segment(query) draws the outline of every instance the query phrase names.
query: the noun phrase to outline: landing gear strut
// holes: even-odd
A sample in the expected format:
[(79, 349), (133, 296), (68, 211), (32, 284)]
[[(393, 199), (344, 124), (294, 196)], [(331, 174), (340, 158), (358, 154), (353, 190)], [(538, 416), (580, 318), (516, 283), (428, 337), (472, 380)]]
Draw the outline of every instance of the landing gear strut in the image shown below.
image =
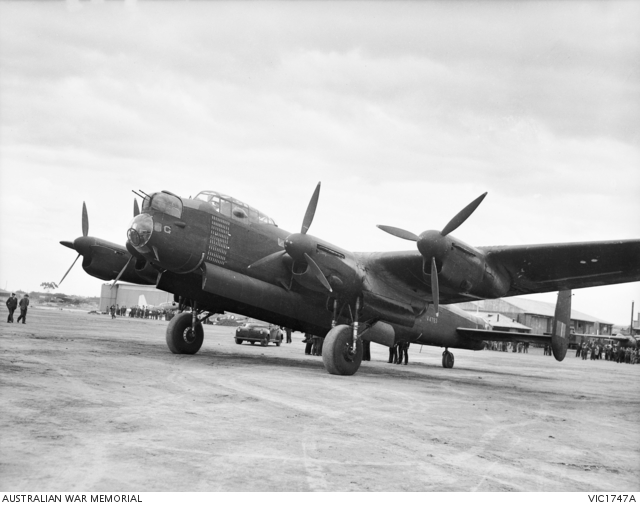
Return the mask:
[(445, 368), (453, 368), (454, 362), (454, 356), (450, 351), (449, 353), (448, 348), (446, 348), (442, 355), (442, 366)]

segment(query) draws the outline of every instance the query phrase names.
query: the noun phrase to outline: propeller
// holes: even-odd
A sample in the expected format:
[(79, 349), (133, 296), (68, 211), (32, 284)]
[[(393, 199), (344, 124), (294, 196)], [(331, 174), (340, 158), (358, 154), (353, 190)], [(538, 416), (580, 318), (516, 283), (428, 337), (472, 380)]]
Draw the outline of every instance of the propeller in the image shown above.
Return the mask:
[[(78, 254), (78, 255), (73, 262), (71, 266), (66, 272), (61, 280), (58, 284), (58, 286), (63, 282), (66, 277), (77, 261), (80, 258), (81, 254)], [(63, 243), (62, 240), (61, 243)]]
[(486, 196), (488, 192), (485, 192), (456, 214), (445, 226), (441, 231), (431, 230), (423, 232), (419, 236), (409, 231), (395, 227), (383, 225), (377, 225), (378, 228), (390, 234), (403, 239), (416, 242), (419, 251), (425, 259), (431, 259), (431, 289), (435, 312), (437, 316), (439, 312), (439, 293), (438, 270), (437, 266), (438, 262), (442, 265), (448, 249), (448, 243), (444, 238), (463, 224), (477, 208)]
[(314, 217), (318, 202), (321, 185), (321, 182), (319, 182), (315, 189), (307, 208), (303, 221), (301, 230), (301, 234), (306, 234), (310, 227)]
[(133, 256), (130, 256), (128, 260), (111, 285), (112, 289), (119, 280), (131, 262), (134, 258)]
[(284, 245), (285, 249), (266, 256), (249, 265), (249, 269), (274, 262), (281, 262), (283, 258), (287, 255), (295, 261), (306, 262), (311, 272), (318, 280), (329, 292), (333, 291), (326, 277), (320, 268), (310, 255), (315, 249), (315, 240), (308, 236), (307, 233), (312, 223), (319, 199), (321, 185), (320, 181), (316, 187), (309, 203), (303, 219), (301, 230), (299, 234), (290, 234), (286, 239)]
[[(83, 238), (88, 236), (89, 225), (88, 216), (87, 210), (85, 201), (83, 202), (82, 213), (82, 236)], [(60, 245), (61, 244), (71, 249), (78, 250), (76, 243), (77, 240), (73, 242), (65, 241), (60, 241)], [(62, 283), (73, 267), (82, 254), (80, 251), (77, 257), (76, 257), (71, 266), (66, 272), (58, 285)]]
[(86, 205), (86, 204), (83, 200), (82, 217), (82, 231), (83, 237), (87, 237), (88, 235), (89, 226), (88, 215)]

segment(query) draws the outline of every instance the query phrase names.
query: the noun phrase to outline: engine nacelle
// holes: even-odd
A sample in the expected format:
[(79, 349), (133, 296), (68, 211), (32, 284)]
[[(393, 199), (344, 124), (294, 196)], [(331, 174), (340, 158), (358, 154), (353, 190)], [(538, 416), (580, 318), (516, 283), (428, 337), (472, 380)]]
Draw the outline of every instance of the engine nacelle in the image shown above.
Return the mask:
[[(88, 274), (102, 280), (107, 281), (115, 279), (129, 259), (126, 254), (109, 246), (103, 245), (98, 241), (83, 253), (83, 260), (82, 267)], [(158, 272), (157, 270), (147, 263), (140, 269), (136, 269), (134, 262), (131, 262), (119, 280), (139, 284), (155, 284)]]
[[(477, 249), (449, 236), (441, 239), (446, 245), (436, 259), (436, 264), (438, 271), (439, 286), (481, 298), (499, 298), (508, 292), (511, 282), (509, 275), (491, 264), (486, 258), (485, 254)], [(426, 282), (431, 283), (430, 264), (431, 258), (425, 258), (423, 272)]]

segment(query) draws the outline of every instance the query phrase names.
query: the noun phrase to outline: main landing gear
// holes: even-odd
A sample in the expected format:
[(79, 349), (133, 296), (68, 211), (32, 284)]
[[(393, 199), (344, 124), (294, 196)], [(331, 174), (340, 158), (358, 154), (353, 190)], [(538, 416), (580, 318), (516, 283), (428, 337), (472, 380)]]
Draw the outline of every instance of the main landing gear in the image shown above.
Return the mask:
[(442, 355), (442, 366), (445, 368), (453, 368), (454, 362), (454, 356), (450, 351), (449, 353), (448, 348), (445, 348), (445, 350)]
[(326, 336), (322, 349), (322, 354), (323, 362), (327, 371), (331, 374), (338, 375), (352, 375), (356, 373), (359, 368), (362, 361), (363, 353), (363, 347), (362, 340), (358, 336), (358, 317), (360, 306), (360, 300), (356, 299), (355, 308), (352, 326), (346, 325), (336, 325), (338, 317), (338, 302), (334, 299), (333, 310), (332, 328)]
[(175, 354), (194, 354), (198, 352), (203, 343), (204, 332), (202, 324), (197, 318), (195, 311), (191, 313), (179, 313), (169, 322), (166, 333), (166, 342), (171, 352)]
[(330, 330), (325, 339), (322, 351), (322, 358), (326, 369), (330, 374), (341, 375), (353, 375), (358, 369), (361, 363), (363, 354), (362, 340), (357, 338), (354, 344), (351, 326), (345, 325), (338, 325)]

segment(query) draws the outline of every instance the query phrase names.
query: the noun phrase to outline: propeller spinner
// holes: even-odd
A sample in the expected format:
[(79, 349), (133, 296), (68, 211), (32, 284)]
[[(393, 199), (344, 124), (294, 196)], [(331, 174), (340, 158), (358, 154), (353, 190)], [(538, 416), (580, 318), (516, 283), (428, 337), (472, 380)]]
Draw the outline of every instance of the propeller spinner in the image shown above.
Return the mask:
[(439, 313), (439, 297), (438, 264), (442, 265), (444, 261), (448, 248), (448, 241), (444, 238), (454, 231), (466, 221), (477, 208), (486, 196), (487, 191), (469, 204), (454, 216), (441, 231), (429, 230), (417, 235), (409, 231), (395, 227), (383, 225), (377, 225), (378, 228), (390, 234), (403, 239), (413, 241), (417, 243), (417, 248), (426, 260), (430, 259), (431, 266), (430, 271), (432, 296), (436, 315)]

